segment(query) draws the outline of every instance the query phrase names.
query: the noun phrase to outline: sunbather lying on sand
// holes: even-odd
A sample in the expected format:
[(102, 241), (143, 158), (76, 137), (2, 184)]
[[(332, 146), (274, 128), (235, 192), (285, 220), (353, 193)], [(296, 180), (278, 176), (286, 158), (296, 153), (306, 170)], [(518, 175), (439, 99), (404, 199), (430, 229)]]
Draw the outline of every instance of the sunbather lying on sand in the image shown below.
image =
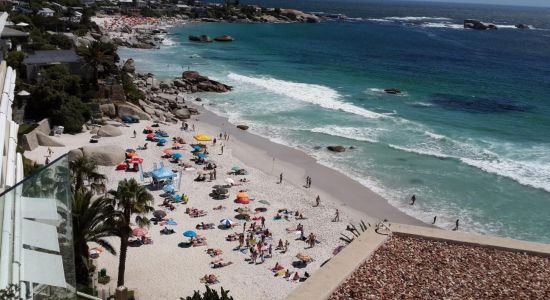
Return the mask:
[(204, 275), (200, 280), (201, 283), (212, 284), (218, 283), (219, 282), (217, 277), (213, 274), (208, 274), (210, 275)]
[(223, 254), (223, 251), (221, 249), (217, 249), (209, 248), (206, 252), (212, 257), (218, 256)]
[(231, 260), (230, 262), (221, 262), (215, 263), (211, 266), (214, 268), (220, 268), (231, 265), (232, 264)]
[(275, 266), (275, 268), (274, 266), (271, 270), (274, 272), (277, 272), (284, 269), (284, 267), (277, 262)]
[(226, 207), (221, 205), (218, 206), (213, 208), (213, 210), (222, 210), (226, 209)]

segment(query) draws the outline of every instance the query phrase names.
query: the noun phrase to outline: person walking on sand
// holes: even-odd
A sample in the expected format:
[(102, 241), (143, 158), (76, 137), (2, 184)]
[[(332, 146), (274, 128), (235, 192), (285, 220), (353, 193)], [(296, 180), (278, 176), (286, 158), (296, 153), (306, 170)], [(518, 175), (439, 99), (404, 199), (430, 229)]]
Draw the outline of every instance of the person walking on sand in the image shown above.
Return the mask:
[(416, 200), (416, 198), (414, 194), (413, 194), (411, 198), (412, 203), (411, 201), (410, 205), (414, 205)]
[(265, 217), (262, 216), (261, 219), (261, 224), (262, 228), (265, 228)]
[(213, 145), (216, 145), (217, 140), (215, 137), (213, 140)]
[(307, 188), (309, 184), (309, 181), (310, 177), (308, 176), (306, 176), (306, 183), (304, 187), (306, 187)]
[(316, 205), (315, 203), (314, 207), (318, 207), (320, 204), (320, 197), (321, 196), (317, 195), (316, 200)]
[(457, 219), (455, 223), (455, 229), (454, 227), (453, 231), (457, 231), (459, 227), (459, 219)]
[(435, 224), (436, 222), (437, 216), (434, 216), (434, 218), (432, 224)]
[(221, 141), (222, 139), (223, 134), (221, 132), (220, 131), (219, 138)]
[(49, 156), (51, 156), (53, 152), (49, 146), (47, 150)]
[(133, 132), (133, 138), (136, 138), (137, 134), (135, 130)]
[(224, 150), (224, 145), (221, 145), (221, 153), (223, 156)]
[(310, 188), (312, 183), (312, 181), (311, 177), (309, 177), (308, 186), (308, 188)]
[(279, 182), (277, 183), (281, 184), (283, 180), (283, 173), (280, 173), (279, 180)]
[(45, 165), (48, 165), (50, 163), (49, 158), (50, 157), (46, 157), (45, 161)]
[(213, 170), (213, 177), (215, 181), (217, 178), (217, 173), (215, 167)]
[(340, 216), (339, 209), (336, 209), (335, 216), (333, 220), (333, 222), (339, 222), (340, 220)]
[(195, 131), (195, 126), (196, 125), (192, 124), (192, 131)]

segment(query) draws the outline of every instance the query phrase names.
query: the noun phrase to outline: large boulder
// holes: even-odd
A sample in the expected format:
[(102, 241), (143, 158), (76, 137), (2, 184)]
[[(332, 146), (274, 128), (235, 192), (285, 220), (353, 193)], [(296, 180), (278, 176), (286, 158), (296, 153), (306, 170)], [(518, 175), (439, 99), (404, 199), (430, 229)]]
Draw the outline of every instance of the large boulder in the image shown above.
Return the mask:
[(119, 146), (113, 145), (104, 145), (100, 146), (86, 146), (82, 148), (82, 154), (97, 164), (103, 166), (113, 166), (119, 164), (125, 160), (125, 150)]
[(116, 116), (116, 109), (114, 104), (112, 103), (108, 103), (106, 104), (102, 104), (99, 106), (100, 110), (104, 116), (106, 116), (111, 117), (111, 118)]
[(102, 137), (114, 137), (122, 135), (122, 131), (118, 128), (112, 125), (104, 125), (98, 130), (97, 135), (98, 135)]
[(174, 110), (173, 113), (177, 118), (184, 119), (189, 119), (191, 116), (191, 114), (189, 110), (185, 108), (181, 108), (181, 109)]
[(174, 79), (173, 84), (175, 85), (173, 86), (180, 87), (185, 87), (186, 85), (182, 80), (178, 79)]
[(68, 152), (68, 157), (69, 161), (74, 161), (82, 157), (83, 157), (83, 153), (82, 149), (73, 149)]
[(36, 135), (37, 140), (39, 145), (41, 146), (52, 147), (62, 147), (66, 146), (53, 138), (40, 132), (37, 132)]
[(117, 113), (119, 117), (130, 116), (137, 116), (142, 120), (150, 120), (150, 116), (138, 107), (132, 104), (128, 103), (123, 103), (125, 104), (118, 104), (117, 107)]
[(128, 73), (134, 73), (136, 69), (134, 60), (131, 58), (129, 58), (124, 64), (122, 68), (122, 71)]
[(232, 87), (213, 80), (211, 80), (207, 77), (202, 75), (195, 71), (186, 71), (182, 73), (182, 81), (185, 85), (191, 87), (188, 89), (192, 92), (224, 92), (231, 91)]
[(347, 149), (343, 146), (327, 146), (327, 149), (332, 152), (345, 152), (346, 150)]

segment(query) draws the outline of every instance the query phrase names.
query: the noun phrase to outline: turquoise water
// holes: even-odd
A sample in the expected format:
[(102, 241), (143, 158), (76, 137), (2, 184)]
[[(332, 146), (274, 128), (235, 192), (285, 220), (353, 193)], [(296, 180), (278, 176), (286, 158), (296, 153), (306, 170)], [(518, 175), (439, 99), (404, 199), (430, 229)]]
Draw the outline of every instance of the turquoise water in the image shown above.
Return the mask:
[[(463, 230), (537, 241), (550, 242), (550, 115), (550, 33), (544, 20), (539, 20), (535, 30), (523, 31), (514, 29), (509, 25), (519, 22), (518, 15), (536, 21), (541, 10), (518, 13), (508, 8), (491, 9), (502, 29), (489, 32), (477, 32), (461, 29), (460, 9), (447, 6), (423, 7), (411, 15), (388, 4), (376, 12), (360, 14), (360, 9), (355, 10), (361, 19), (313, 24), (197, 24), (173, 29), (161, 50), (122, 49), (121, 56), (135, 58), (139, 71), (156, 73), (158, 77), (171, 78), (190, 68), (236, 87), (231, 93), (201, 95), (215, 111), (228, 116), (232, 121), (250, 124), (253, 130), (278, 142), (299, 148), (315, 157), (322, 163), (342, 171), (379, 193), (400, 209), (427, 222), (438, 216), (438, 226), (452, 229), (455, 219), (460, 219)], [(232, 43), (195, 44), (187, 41), (188, 34), (231, 35), (237, 40)], [(355, 150), (336, 155), (313, 147), (333, 145), (355, 146)], [(380, 90), (395, 86), (405, 92), (399, 96), (387, 95)], [(418, 203), (413, 207), (407, 204), (411, 194), (416, 194)], [(361, 5), (350, 1), (343, 11), (354, 5)]]

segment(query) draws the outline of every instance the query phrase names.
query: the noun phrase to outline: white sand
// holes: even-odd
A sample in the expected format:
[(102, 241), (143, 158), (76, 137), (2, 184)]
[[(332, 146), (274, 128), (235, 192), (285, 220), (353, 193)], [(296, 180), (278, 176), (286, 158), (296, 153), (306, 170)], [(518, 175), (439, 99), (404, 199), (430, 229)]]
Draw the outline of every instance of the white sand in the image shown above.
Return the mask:
[[(125, 275), (126, 286), (136, 290), (137, 299), (178, 299), (192, 294), (194, 290), (205, 290), (198, 278), (211, 273), (219, 276), (220, 283), (212, 286), (217, 289), (222, 285), (237, 299), (282, 299), (297, 285), (273, 274), (270, 270), (277, 262), (302, 274), (306, 271), (313, 273), (324, 261), (332, 256), (333, 249), (342, 243), (339, 238), (349, 221), (361, 219), (372, 222), (365, 214), (344, 206), (326, 193), (322, 193), (321, 207), (312, 207), (318, 190), (310, 190), (301, 186), (306, 180), (293, 173), (288, 176), (301, 181), (277, 183), (279, 171), (283, 163), (275, 165), (273, 174), (267, 174), (244, 164), (231, 154), (237, 146), (241, 156), (246, 153), (246, 145), (232, 137), (229, 142), (221, 141), (225, 146), (223, 155), (219, 155), (220, 142), (210, 150), (210, 156), (218, 165), (217, 180), (212, 182), (193, 182), (197, 171), (185, 171), (180, 191), (190, 195), (189, 205), (179, 205), (175, 211), (168, 213), (168, 217), (178, 221), (178, 226), (172, 226), (177, 233), (169, 236), (160, 235), (161, 226), (152, 224), (148, 231), (155, 244), (129, 249)], [(222, 218), (230, 218), (236, 221), (234, 209), (243, 205), (233, 203), (236, 193), (241, 189), (246, 189), (251, 197), (257, 200), (264, 199), (271, 202), (267, 212), (262, 214), (267, 219), (266, 224), (273, 233), (273, 244), (281, 239), (290, 241), (289, 253), (282, 254), (278, 251), (263, 264), (253, 265), (244, 260), (250, 256), (233, 250), (239, 243), (226, 241), (225, 237), (234, 230), (218, 230), (196, 231), (207, 238), (208, 247), (184, 248), (177, 247), (179, 243), (189, 240), (181, 235), (185, 230), (195, 230), (195, 225), (201, 222), (218, 224)], [(230, 177), (237, 179), (244, 177), (224, 175), (234, 164), (245, 168), (251, 173), (245, 177), (252, 181), (230, 189), (230, 198), (223, 200), (214, 200), (208, 196), (213, 185), (224, 184), (224, 179)], [(99, 145), (117, 144), (124, 148), (136, 148), (146, 142), (142, 129), (152, 123), (144, 122), (128, 127), (122, 127), (123, 137), (101, 138)], [(195, 142), (191, 137), (198, 132), (217, 136), (221, 130), (205, 123), (193, 120), (197, 132), (181, 132), (178, 125), (160, 126), (172, 136), (181, 136), (189, 143)], [(91, 134), (87, 132), (76, 135), (64, 135), (58, 139), (67, 146), (53, 149), (52, 160), (72, 149), (87, 145)], [(115, 290), (119, 257), (103, 253), (97, 261), (98, 269), (106, 268), (112, 282), (107, 286), (99, 285), (99, 289)], [(304, 225), (306, 237), (311, 231), (317, 236), (319, 243), (312, 249), (307, 249), (306, 242), (296, 241), (296, 233), (287, 233), (285, 228), (295, 227), (300, 222)], [(113, 167), (99, 167), (108, 178), (108, 188), (115, 188), (119, 180), (132, 177), (139, 181), (139, 173), (115, 171)], [(163, 147), (157, 147), (149, 141), (149, 149), (139, 153), (145, 159), (144, 170), (151, 171), (154, 162), (160, 163)], [(234, 264), (220, 269), (212, 269), (209, 263), (214, 259), (205, 253), (207, 248), (221, 248), (224, 253), (221, 257)], [(291, 217), (289, 221), (271, 219), (279, 208), (301, 211), (308, 219), (298, 221)], [(293, 257), (299, 252), (308, 253), (316, 260), (303, 269), (292, 268)], [(42, 164), (48, 148), (40, 147), (24, 154)], [(207, 210), (208, 216), (194, 219), (184, 213), (187, 206)], [(257, 151), (251, 151), (249, 159), (255, 161), (271, 161), (270, 157)], [(336, 207), (340, 208), (342, 221), (337, 223), (331, 222)], [(161, 191), (153, 191), (156, 209), (162, 201)], [(191, 159), (190, 148), (187, 144), (182, 151), (185, 162)], [(211, 208), (222, 204), (228, 208), (223, 211), (216, 211)], [(253, 209), (264, 205), (252, 202), (249, 207)], [(118, 238), (112, 238), (113, 246), (118, 247)], [(138, 133), (137, 139), (132, 138), (134, 128)], [(237, 227), (235, 231), (242, 232), (242, 227)], [(165, 159), (165, 165), (172, 165)]]

